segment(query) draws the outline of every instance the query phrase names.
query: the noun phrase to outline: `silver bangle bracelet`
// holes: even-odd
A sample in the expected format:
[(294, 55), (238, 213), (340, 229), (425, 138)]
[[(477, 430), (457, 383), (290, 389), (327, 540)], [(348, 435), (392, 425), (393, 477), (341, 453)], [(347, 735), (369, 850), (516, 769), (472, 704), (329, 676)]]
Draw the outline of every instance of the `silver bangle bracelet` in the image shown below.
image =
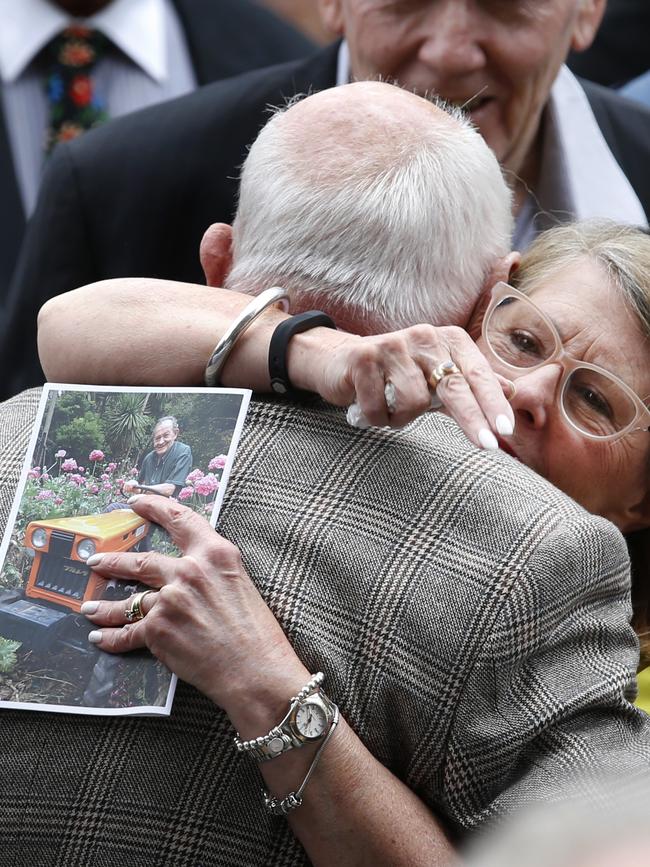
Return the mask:
[(279, 287), (272, 287), (264, 291), (254, 298), (235, 319), (218, 342), (207, 363), (204, 374), (204, 382), (206, 386), (213, 387), (219, 384), (220, 375), (228, 357), (236, 342), (253, 322), (269, 307), (277, 302), (281, 302), (284, 310), (288, 313), (288, 296), (287, 291)]
[(271, 797), (266, 790), (262, 789), (262, 794), (265, 806), (268, 811), (274, 815), (280, 816), (285, 815), (301, 806), (303, 802), (303, 793), (319, 761), (323, 751), (332, 736), (339, 721), (339, 709), (335, 705), (335, 713), (329, 730), (319, 749), (318, 749), (303, 781), (300, 786), (295, 792), (291, 792), (283, 798)]

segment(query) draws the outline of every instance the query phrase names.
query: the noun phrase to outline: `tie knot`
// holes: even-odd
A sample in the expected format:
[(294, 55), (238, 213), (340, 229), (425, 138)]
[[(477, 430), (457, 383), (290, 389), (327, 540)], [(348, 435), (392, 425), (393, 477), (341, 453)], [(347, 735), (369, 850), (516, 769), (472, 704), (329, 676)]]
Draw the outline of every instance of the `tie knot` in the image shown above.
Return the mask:
[(72, 26), (64, 30), (50, 42), (47, 51), (49, 61), (56, 66), (79, 72), (90, 70), (101, 57), (105, 51), (107, 40), (99, 31), (89, 28), (77, 26)]

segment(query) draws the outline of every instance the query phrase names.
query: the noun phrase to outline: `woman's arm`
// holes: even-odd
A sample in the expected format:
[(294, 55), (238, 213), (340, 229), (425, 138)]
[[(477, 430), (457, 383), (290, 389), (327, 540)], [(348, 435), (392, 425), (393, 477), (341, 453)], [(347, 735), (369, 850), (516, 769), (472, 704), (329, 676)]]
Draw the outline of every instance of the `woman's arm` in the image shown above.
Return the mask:
[[(135, 497), (133, 510), (166, 528), (185, 555), (178, 559), (155, 554), (106, 554), (88, 561), (103, 577), (132, 577), (160, 591), (143, 599), (144, 619), (127, 625), (124, 602), (100, 602), (89, 618), (96, 626), (93, 638), (100, 648), (112, 652), (124, 652), (145, 646), (179, 677), (197, 687), (226, 712), (244, 740), (266, 733), (284, 717), (290, 700), (307, 682), (311, 675), (299, 660), (272, 614), (242, 566), (238, 550), (215, 533), (204, 519), (179, 504), (154, 497)], [(344, 720), (340, 721), (304, 794), (304, 804), (289, 815), (289, 823), (315, 865), (357, 866), (362, 864), (412, 867), (450, 864), (454, 852), (436, 818), (416, 796), (371, 755)], [(316, 747), (306, 746), (259, 765), (270, 793), (282, 797), (298, 788), (312, 761)]]
[[(39, 315), (39, 354), (49, 381), (106, 384), (189, 386), (202, 384), (204, 368), (218, 340), (239, 313), (250, 303), (250, 296), (217, 288), (155, 280), (131, 278), (92, 284), (47, 301)], [(403, 426), (430, 408), (429, 378), (436, 365), (452, 359), (464, 375), (444, 378), (436, 391), (446, 408), (476, 445), (481, 445), (480, 431), (507, 433), (502, 419), (514, 427), (514, 418), (501, 383), (466, 332), (460, 328), (419, 325), (392, 333), (363, 337), (320, 327), (295, 336), (289, 343), (287, 360), (290, 378), (295, 387), (315, 392), (334, 405), (345, 406), (357, 400), (366, 418), (374, 425)], [(269, 391), (268, 348), (274, 329), (287, 315), (275, 307), (261, 315), (236, 343), (220, 378), (224, 386), (249, 387), (257, 391)], [(395, 386), (396, 405), (389, 413), (383, 388), (388, 380)]]

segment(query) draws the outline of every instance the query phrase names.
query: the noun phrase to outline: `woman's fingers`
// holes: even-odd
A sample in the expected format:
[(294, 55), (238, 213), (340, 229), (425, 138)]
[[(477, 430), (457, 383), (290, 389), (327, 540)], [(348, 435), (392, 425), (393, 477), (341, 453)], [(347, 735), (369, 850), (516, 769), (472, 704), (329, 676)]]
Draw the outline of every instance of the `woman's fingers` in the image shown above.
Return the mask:
[(94, 629), (89, 633), (88, 640), (104, 651), (112, 653), (125, 653), (146, 647), (144, 621), (133, 624), (127, 624), (119, 628), (110, 628)]
[[(432, 390), (476, 446), (497, 448), (495, 435), (508, 436), (514, 431), (514, 415), (504, 392), (511, 390), (506, 380), (497, 376), (467, 333), (459, 328), (421, 325), (368, 339), (365, 343), (357, 344), (350, 360), (351, 378), (357, 398), (349, 417), (356, 426), (379, 425), (403, 426), (431, 407)], [(435, 369), (446, 362), (452, 362), (461, 372), (442, 377), (437, 385), (432, 376)]]
[(144, 594), (135, 594), (123, 600), (99, 600), (84, 602), (81, 607), (81, 613), (94, 623), (104, 626), (122, 626), (131, 622), (132, 618), (127, 615), (132, 609), (132, 603), (138, 596), (141, 616), (138, 620), (146, 616), (155, 604), (157, 596), (157, 592), (148, 592)]
[(189, 508), (167, 497), (143, 495), (136, 495), (128, 500), (129, 504), (137, 514), (163, 527), (169, 534), (173, 543), (185, 553), (189, 553), (192, 549), (204, 547), (206, 543), (211, 544), (217, 535), (207, 520)]
[(155, 552), (120, 553), (114, 552), (108, 552), (93, 555), (86, 562), (91, 568), (103, 577), (126, 580), (133, 579), (153, 588), (159, 588), (173, 580), (178, 560)]
[(451, 361), (460, 372), (442, 375), (435, 389), (435, 394), (473, 442), (485, 448), (498, 448), (495, 435), (508, 436), (514, 432), (514, 414), (504, 394), (504, 387), (480, 351), (466, 333), (459, 329), (444, 329), (449, 332), (448, 348), (450, 356), (440, 362)]

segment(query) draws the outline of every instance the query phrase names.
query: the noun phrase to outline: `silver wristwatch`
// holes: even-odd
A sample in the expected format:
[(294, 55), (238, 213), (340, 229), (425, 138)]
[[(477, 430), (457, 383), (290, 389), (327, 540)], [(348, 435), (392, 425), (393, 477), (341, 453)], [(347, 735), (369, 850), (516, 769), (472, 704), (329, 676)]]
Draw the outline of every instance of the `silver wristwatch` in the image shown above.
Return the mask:
[(320, 742), (327, 736), (336, 714), (337, 707), (322, 690), (316, 690), (292, 703), (288, 713), (282, 721), (266, 735), (250, 741), (236, 741), (239, 750), (248, 752), (261, 761), (268, 761), (291, 749)]

